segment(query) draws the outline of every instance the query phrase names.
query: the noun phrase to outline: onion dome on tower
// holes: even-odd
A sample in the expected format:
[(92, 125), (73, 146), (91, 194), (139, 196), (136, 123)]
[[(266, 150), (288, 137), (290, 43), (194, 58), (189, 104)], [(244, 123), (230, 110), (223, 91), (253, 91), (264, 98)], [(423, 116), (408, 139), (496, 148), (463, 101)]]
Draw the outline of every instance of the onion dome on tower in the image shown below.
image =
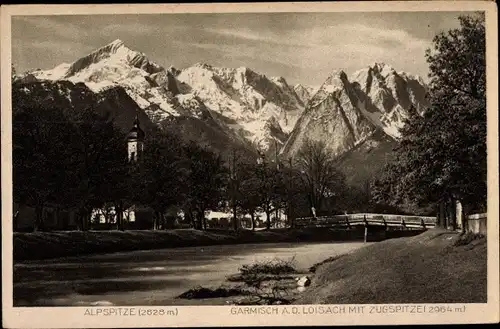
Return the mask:
[(129, 161), (137, 161), (139, 157), (143, 150), (143, 146), (145, 135), (144, 131), (141, 129), (139, 119), (137, 114), (136, 116), (132, 128), (127, 135), (128, 153)]
[(133, 125), (133, 127), (129, 132), (127, 136), (127, 139), (130, 140), (138, 140), (143, 141), (145, 137), (145, 133), (144, 132), (140, 127), (140, 122), (137, 114), (136, 116)]

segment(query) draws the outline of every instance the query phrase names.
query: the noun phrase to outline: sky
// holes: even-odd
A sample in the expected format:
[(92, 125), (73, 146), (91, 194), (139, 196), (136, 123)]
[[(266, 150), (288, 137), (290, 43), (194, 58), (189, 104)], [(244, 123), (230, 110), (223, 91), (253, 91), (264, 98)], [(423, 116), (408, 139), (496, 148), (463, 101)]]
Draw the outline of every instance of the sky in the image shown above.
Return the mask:
[(331, 71), (343, 69), (348, 74), (377, 62), (384, 62), (397, 70), (419, 75), (426, 80), (428, 72), (428, 66), (425, 60), (425, 50), (431, 46), (433, 37), (440, 32), (458, 27), (458, 12), (387, 12), (353, 13), (339, 12), (335, 13), (253, 13), (231, 14), (151, 14), (127, 15), (15, 16), (12, 20), (12, 59), (17, 72), (24, 72), (35, 68), (50, 69), (64, 62), (69, 63), (116, 39), (121, 39), (131, 49), (145, 53), (149, 59), (165, 67), (173, 66), (180, 69), (199, 63), (235, 68), (245, 66), (268, 76), (282, 76), (292, 84), (320, 85)]

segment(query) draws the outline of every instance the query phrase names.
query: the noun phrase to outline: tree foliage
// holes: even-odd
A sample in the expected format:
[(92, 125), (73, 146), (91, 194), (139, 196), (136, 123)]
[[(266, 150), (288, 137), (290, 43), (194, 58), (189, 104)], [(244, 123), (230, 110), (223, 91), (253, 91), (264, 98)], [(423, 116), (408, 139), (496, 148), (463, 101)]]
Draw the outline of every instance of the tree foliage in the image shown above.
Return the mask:
[(332, 200), (339, 196), (345, 188), (345, 178), (342, 173), (338, 170), (335, 159), (327, 149), (325, 143), (321, 141), (316, 141), (306, 140), (300, 149), (295, 160), (296, 165), (301, 174), (311, 208), (314, 207), (317, 212), (326, 210), (326, 200)]
[(164, 132), (153, 132), (147, 136), (145, 141), (146, 147), (139, 161), (138, 168), (137, 183), (134, 187), (137, 194), (135, 199), (143, 205), (148, 206), (155, 211), (153, 227), (155, 229), (165, 225), (165, 214), (169, 208), (180, 204), (186, 195), (187, 192), (185, 188), (187, 179), (186, 161), (183, 155), (182, 143), (179, 138), (175, 135)]
[(205, 215), (207, 210), (217, 210), (223, 208), (224, 195), (228, 195), (225, 190), (227, 186), (227, 168), (223, 167), (223, 162), (221, 156), (214, 153), (209, 150), (194, 143), (189, 143), (185, 148), (188, 164), (187, 168), (189, 173), (186, 186), (188, 190), (186, 194), (185, 205), (196, 214), (196, 228), (206, 228), (206, 220)]
[(459, 18), (460, 28), (437, 35), (434, 39), (434, 48), (427, 51), (426, 56), (430, 71), (430, 87), (429, 91), (431, 107), (423, 113), (418, 113), (414, 110), (410, 111), (410, 115), (401, 133), (402, 137), (395, 151), (395, 160), (387, 164), (384, 173), (373, 182), (374, 196), (377, 201), (399, 206), (408, 205), (416, 211), (422, 207), (443, 202), (451, 203), (459, 199), (469, 209), (485, 208), (486, 196), (486, 150), (485, 35), (484, 16), (478, 16), (463, 16)]
[(50, 203), (69, 204), (65, 194), (61, 193), (72, 181), (72, 172), (66, 170), (73, 166), (71, 149), (67, 147), (67, 142), (74, 132), (74, 128), (69, 121), (62, 119), (62, 110), (54, 108), (32, 108), (20, 106), (13, 112), (13, 163), (14, 201), (35, 207), (34, 231), (43, 228), (42, 211), (45, 206)]

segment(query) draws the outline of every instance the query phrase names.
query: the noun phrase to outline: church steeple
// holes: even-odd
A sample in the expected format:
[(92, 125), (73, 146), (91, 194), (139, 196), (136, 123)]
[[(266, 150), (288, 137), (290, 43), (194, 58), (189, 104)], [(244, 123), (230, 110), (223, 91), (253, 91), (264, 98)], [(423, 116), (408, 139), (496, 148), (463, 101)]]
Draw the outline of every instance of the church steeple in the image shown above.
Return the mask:
[(132, 127), (127, 136), (128, 150), (128, 155), (129, 161), (136, 161), (139, 159), (140, 155), (143, 151), (143, 147), (145, 135), (144, 131), (141, 129), (138, 114), (137, 112)]

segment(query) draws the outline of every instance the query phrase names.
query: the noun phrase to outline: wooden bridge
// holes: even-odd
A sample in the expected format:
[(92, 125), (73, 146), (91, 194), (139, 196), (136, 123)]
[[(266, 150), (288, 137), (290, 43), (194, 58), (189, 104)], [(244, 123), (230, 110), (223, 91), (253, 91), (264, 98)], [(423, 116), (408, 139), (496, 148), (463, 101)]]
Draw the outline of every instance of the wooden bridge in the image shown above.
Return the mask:
[(294, 224), (298, 227), (331, 227), (345, 229), (353, 228), (357, 226), (375, 226), (384, 227), (387, 229), (425, 229), (435, 227), (436, 223), (436, 217), (415, 216), (397, 215), (382, 214), (361, 213), (351, 214), (327, 216), (315, 217), (307, 217), (297, 218)]

